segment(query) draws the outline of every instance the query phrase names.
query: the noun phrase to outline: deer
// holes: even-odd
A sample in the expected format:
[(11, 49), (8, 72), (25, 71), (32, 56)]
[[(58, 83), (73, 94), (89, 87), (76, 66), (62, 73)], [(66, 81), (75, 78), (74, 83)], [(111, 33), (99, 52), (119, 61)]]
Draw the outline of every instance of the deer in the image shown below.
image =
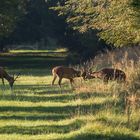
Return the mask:
[(81, 71), (76, 70), (73, 68), (62, 66), (57, 66), (53, 68), (52, 71), (53, 78), (52, 83), (53, 86), (54, 84), (54, 83), (57, 77), (59, 78), (59, 79), (58, 83), (60, 88), (61, 88), (61, 82), (63, 78), (69, 79), (70, 81), (71, 87), (74, 87), (72, 85), (74, 81), (73, 79), (77, 77), (81, 77)]
[(109, 80), (117, 80), (118, 83), (120, 81), (125, 82), (126, 80), (126, 75), (124, 71), (118, 69), (112, 68), (104, 68), (100, 70), (95, 72), (89, 72), (88, 74), (84, 74), (84, 78), (85, 80), (90, 79), (97, 78), (101, 79), (106, 83), (108, 83)]
[(20, 73), (15, 77), (13, 76), (15, 75), (11, 76), (9, 75), (3, 67), (0, 67), (0, 77), (2, 80), (3, 85), (5, 85), (4, 80), (5, 79), (8, 81), (11, 88), (12, 89), (14, 83), (17, 79), (19, 77)]

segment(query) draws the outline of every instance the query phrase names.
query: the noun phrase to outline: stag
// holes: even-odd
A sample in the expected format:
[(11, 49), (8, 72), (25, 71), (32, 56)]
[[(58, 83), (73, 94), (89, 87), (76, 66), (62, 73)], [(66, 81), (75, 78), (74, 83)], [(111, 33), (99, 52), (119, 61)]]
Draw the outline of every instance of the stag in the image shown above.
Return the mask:
[(70, 80), (71, 88), (74, 81), (73, 79), (77, 77), (80, 77), (81, 75), (81, 71), (76, 70), (73, 68), (61, 66), (57, 66), (52, 69), (53, 78), (52, 85), (54, 85), (54, 83), (57, 77), (59, 78), (58, 85), (59, 83), (60, 89), (61, 87), (61, 82), (63, 78), (65, 78)]
[(124, 82), (126, 81), (126, 76), (125, 72), (122, 71), (122, 70), (111, 68), (104, 68), (100, 70), (95, 72), (91, 72), (87, 73), (85, 77), (84, 78), (85, 80), (88, 79), (98, 78), (103, 80), (104, 82), (108, 83), (109, 79), (110, 80), (125, 81)]
[(4, 79), (6, 79), (9, 83), (10, 87), (12, 88), (15, 81), (16, 81), (20, 74), (18, 74), (15, 78), (13, 74), (13, 76), (11, 76), (5, 71), (3, 67), (0, 67), (0, 77), (2, 80), (3, 85), (6, 85), (4, 83)]

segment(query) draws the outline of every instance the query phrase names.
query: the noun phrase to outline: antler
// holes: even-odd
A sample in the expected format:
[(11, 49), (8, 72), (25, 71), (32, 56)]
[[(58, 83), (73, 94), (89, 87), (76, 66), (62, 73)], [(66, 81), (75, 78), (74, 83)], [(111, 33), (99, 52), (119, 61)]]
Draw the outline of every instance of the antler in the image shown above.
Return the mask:
[(20, 73), (18, 73), (16, 77), (15, 76), (14, 81), (16, 81), (16, 80), (20, 75)]

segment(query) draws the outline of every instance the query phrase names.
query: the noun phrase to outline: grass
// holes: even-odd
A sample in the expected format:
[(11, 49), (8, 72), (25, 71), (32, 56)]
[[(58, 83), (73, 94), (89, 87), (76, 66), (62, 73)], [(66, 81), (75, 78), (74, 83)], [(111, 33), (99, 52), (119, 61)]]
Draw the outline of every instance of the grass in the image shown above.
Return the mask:
[(37, 53), (41, 53), (39, 54), (43, 53), (47, 53), (45, 52), (49, 53), (53, 53), (58, 52), (58, 53), (67, 52), (67, 49), (65, 48), (54, 48), (56, 49), (42, 50), (26, 50), (28, 49), (24, 50), (10, 50), (10, 53), (14, 53), (18, 54), (23, 53), (30, 53), (28, 54)]
[(41, 57), (42, 53), (41, 51), (36, 55), (31, 53), (31, 55), (29, 50), (26, 55), (24, 51), (19, 52), (21, 53), (19, 56), (18, 51), (13, 51), (12, 54), (1, 55), (0, 60), (2, 66), (6, 67), (7, 71), (12, 74), (20, 72), (21, 76), (15, 84), (13, 91), (10, 91), (8, 83), (6, 83), (5, 89), (1, 84), (0, 97), (0, 139), (5, 140), (129, 140), (140, 140), (139, 115), (139, 109), (131, 115), (131, 122), (128, 126), (127, 120), (127, 116), (124, 112), (123, 104), (118, 96), (116, 96), (119, 91), (120, 93), (121, 85), (111, 82), (107, 85), (105, 85), (99, 80), (93, 80), (84, 82), (79, 79), (77, 81), (77, 85), (75, 90), (71, 90), (71, 89), (66, 79), (63, 82), (63, 86), (62, 93), (57, 85), (51, 86), (52, 77), (51, 74), (51, 68), (56, 65), (68, 65), (68, 64), (65, 58), (66, 54), (62, 55), (60, 51), (56, 57), (53, 52), (50, 52), (48, 57), (47, 50)]

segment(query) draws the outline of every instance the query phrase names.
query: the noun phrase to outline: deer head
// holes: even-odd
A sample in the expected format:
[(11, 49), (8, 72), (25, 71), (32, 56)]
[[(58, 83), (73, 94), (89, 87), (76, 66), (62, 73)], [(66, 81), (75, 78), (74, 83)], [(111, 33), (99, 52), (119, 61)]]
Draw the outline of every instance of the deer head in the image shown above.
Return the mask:
[(86, 79), (91, 79), (96, 78), (95, 74), (97, 73), (95, 72), (90, 73), (92, 72), (90, 72), (86, 74), (85, 79), (88, 80)]
[(83, 73), (82, 71), (82, 76), (84, 80), (90, 79), (91, 74), (92, 72), (92, 68), (86, 69), (88, 68), (84, 68)]
[(19, 78), (20, 73), (19, 73), (15, 76), (14, 74), (13, 77), (10, 78), (9, 83), (10, 87), (12, 88), (14, 83), (17, 79), (18, 78)]

